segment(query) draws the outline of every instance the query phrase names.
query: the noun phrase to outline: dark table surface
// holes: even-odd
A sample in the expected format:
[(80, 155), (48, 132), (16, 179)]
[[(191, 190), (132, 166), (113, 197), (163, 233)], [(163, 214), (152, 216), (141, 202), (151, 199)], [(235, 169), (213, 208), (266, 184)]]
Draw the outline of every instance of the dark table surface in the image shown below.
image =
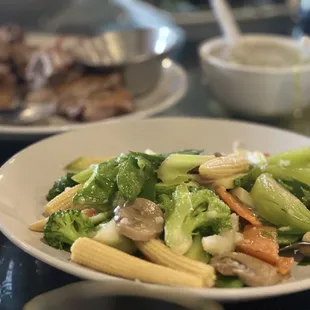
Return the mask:
[[(73, 282), (80, 281), (80, 279), (65, 273), (35, 259), (18, 248), (0, 233), (0, 309), (13, 310), (21, 309), (26, 302), (37, 295)], [(161, 116), (194, 116), (217, 117), (240, 118), (230, 114), (224, 109), (214, 100), (212, 100), (207, 88), (202, 84), (199, 66), (197, 59), (196, 47), (199, 42), (192, 42), (188, 41), (176, 58), (188, 71), (189, 77), (189, 92), (181, 101), (177, 106), (162, 114)], [(274, 310), (281, 309), (291, 309), (296, 306), (299, 310), (299, 305), (304, 305), (305, 309), (309, 308), (310, 292), (304, 292), (283, 297), (251, 302), (244, 302), (236, 304), (225, 304), (225, 309), (229, 310), (234, 309), (270, 309)], [(0, 141), (0, 166), (10, 157), (34, 141)], [(135, 307), (149, 309), (151, 305), (144, 301), (134, 298), (113, 298), (113, 303), (106, 303), (113, 306), (103, 306), (103, 309), (118, 309), (125, 306), (131, 305)], [(289, 120), (256, 120), (254, 121), (268, 123), (274, 126), (285, 127), (289, 127)], [(152, 304), (152, 308), (157, 309), (165, 307), (170, 310), (169, 306), (160, 303)], [(308, 134), (305, 127), (296, 129)], [(284, 24), (282, 33), (286, 33), (289, 31)], [(304, 119), (302, 125), (307, 123)]]

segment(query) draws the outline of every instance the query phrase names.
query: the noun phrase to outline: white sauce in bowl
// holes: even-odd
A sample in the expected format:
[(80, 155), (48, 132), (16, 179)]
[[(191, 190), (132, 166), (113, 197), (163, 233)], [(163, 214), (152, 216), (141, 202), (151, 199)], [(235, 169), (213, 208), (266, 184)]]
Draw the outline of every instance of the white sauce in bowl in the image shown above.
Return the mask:
[(232, 63), (248, 66), (269, 67), (290, 67), (310, 63), (310, 56), (297, 46), (291, 45), (291, 46), (282, 44), (277, 42), (268, 42), (258, 41), (256, 42), (241, 42), (233, 46), (223, 46), (211, 52), (211, 55), (226, 61)]

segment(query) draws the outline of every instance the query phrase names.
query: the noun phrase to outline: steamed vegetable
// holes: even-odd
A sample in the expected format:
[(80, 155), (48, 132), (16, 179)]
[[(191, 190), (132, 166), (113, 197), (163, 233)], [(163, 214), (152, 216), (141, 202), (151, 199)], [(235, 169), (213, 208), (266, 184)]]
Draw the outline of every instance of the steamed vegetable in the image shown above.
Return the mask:
[(73, 172), (75, 173), (80, 172), (89, 168), (91, 165), (98, 164), (104, 161), (113, 158), (111, 157), (107, 158), (103, 157), (79, 157), (67, 165), (65, 168), (66, 171)]
[(162, 163), (165, 160), (171, 155), (198, 155), (202, 153), (203, 151), (204, 150), (184, 149), (186, 150), (181, 150), (173, 152), (160, 154), (154, 154), (156, 153), (151, 154), (146, 152), (142, 153), (143, 152), (130, 152), (131, 155), (143, 157), (149, 161), (155, 169), (158, 169), (159, 167)]
[(235, 249), (236, 243), (243, 239), (242, 234), (239, 233), (239, 217), (235, 214), (231, 214), (230, 218), (231, 224), (231, 229), (223, 229), (219, 234), (215, 234), (208, 236), (202, 238), (202, 245), (204, 250), (214, 256), (217, 255), (223, 255), (224, 253), (233, 252)]
[(44, 228), (44, 241), (49, 245), (56, 248), (61, 249), (65, 248), (66, 246), (70, 246), (80, 237), (87, 237), (93, 234), (96, 228), (90, 218), (85, 215), (80, 211), (76, 210), (67, 210), (65, 211), (58, 211), (50, 215), (48, 220)]
[(241, 187), (249, 191), (252, 189), (257, 178), (262, 174), (267, 173), (272, 175), (275, 179), (286, 182), (291, 182), (300, 184), (303, 186), (310, 187), (310, 168), (298, 168), (282, 167), (278, 165), (264, 165), (260, 167), (256, 167), (249, 171), (249, 173), (234, 180), (235, 187)]
[[(89, 217), (78, 210), (67, 210), (65, 211), (57, 211), (50, 216), (44, 228), (44, 239), (46, 243), (53, 247), (60, 249), (66, 248), (72, 245), (78, 238), (83, 237), (93, 238), (98, 241), (129, 253), (133, 253), (135, 251), (135, 247), (132, 241), (118, 233), (114, 220), (111, 220), (111, 213), (99, 213), (97, 216)], [(110, 220), (107, 224), (106, 222)]]
[(93, 239), (99, 242), (110, 246), (127, 253), (129, 254), (133, 254), (136, 250), (136, 248), (134, 242), (128, 238), (121, 234), (119, 232), (116, 225), (115, 221), (113, 219), (107, 223), (103, 223), (97, 226), (96, 232), (93, 237)]
[(310, 147), (304, 147), (298, 149), (292, 150), (278, 154), (272, 155), (268, 158), (268, 163), (271, 165), (275, 165), (293, 167), (310, 167)]
[(247, 220), (248, 221), (252, 224), (257, 226), (262, 225), (260, 221), (257, 217), (247, 206), (232, 195), (228, 192), (227, 192), (225, 188), (221, 186), (219, 186), (215, 188), (216, 192), (223, 201), (229, 206), (231, 210), (235, 212), (240, 216)]
[(172, 154), (166, 158), (162, 163), (159, 168), (157, 172), (158, 177), (162, 182), (172, 184), (178, 184), (190, 180), (196, 180), (199, 176), (196, 174), (190, 173), (192, 169), (196, 168), (204, 163), (209, 160), (214, 158), (214, 156), (200, 155), (176, 154)]
[(280, 257), (278, 253), (279, 247), (277, 240), (277, 233), (275, 227), (269, 227), (263, 226), (261, 227), (247, 226), (244, 231), (243, 234), (244, 239), (237, 244), (238, 251), (242, 252), (262, 260), (270, 264), (275, 266), (282, 275), (286, 275), (290, 270), (294, 261), (293, 258)]
[(185, 256), (194, 260), (199, 261), (205, 263), (209, 263), (211, 257), (210, 256), (203, 248), (202, 245), (202, 238), (200, 234), (196, 234), (198, 235), (193, 236), (193, 240), (192, 244), (190, 248), (186, 253)]
[(192, 233), (197, 229), (201, 227), (209, 227), (213, 232), (218, 233), (224, 227), (230, 226), (230, 212), (228, 206), (220, 200), (218, 198), (212, 191), (205, 189), (196, 191), (191, 193), (185, 184), (181, 184), (176, 189), (171, 200), (166, 195), (164, 204), (165, 213), (165, 243), (173, 250), (181, 254), (186, 253), (190, 248), (192, 244)]
[(228, 177), (247, 172), (249, 170), (250, 164), (247, 156), (247, 152), (240, 152), (236, 153), (233, 153), (226, 156), (217, 157), (209, 160), (199, 166), (199, 174), (205, 178), (212, 179), (219, 179)]
[(224, 276), (220, 274), (217, 274), (215, 286), (219, 288), (239, 288), (244, 287), (244, 283), (237, 277), (231, 276)]
[(288, 226), (301, 232), (305, 232), (310, 231), (310, 212), (303, 203), (288, 191), (276, 182), (272, 176), (268, 174), (263, 174), (258, 177), (252, 190), (251, 194), (256, 210), (261, 217), (278, 227)]
[(211, 261), (211, 265), (215, 267), (216, 271), (226, 276), (238, 276), (242, 282), (251, 287), (264, 286), (274, 285), (284, 280), (284, 277), (280, 275), (277, 271), (275, 267), (256, 258), (243, 253), (235, 252), (231, 253), (226, 253), (221, 256), (217, 256), (213, 257)]
[(295, 235), (288, 235), (286, 236), (280, 235), (277, 236), (277, 241), (280, 247), (281, 247), (285, 246), (290, 245), (300, 240), (300, 237)]
[(232, 189), (236, 187), (236, 185), (235, 184), (243, 177), (247, 175), (248, 174), (237, 174), (235, 175), (218, 179), (212, 180), (212, 185), (216, 187), (217, 186), (222, 186), (227, 189)]
[(81, 171), (73, 176), (72, 179), (76, 182), (80, 184), (82, 184), (84, 183), (90, 178), (94, 171), (94, 169), (96, 169), (98, 165), (95, 164), (90, 166), (86, 169)]
[(286, 180), (277, 180), (279, 184), (283, 186), (284, 188), (290, 192), (304, 203), (307, 208), (310, 208), (310, 186), (307, 185), (303, 183), (299, 182), (295, 180), (288, 181)]
[(115, 192), (116, 188), (116, 178), (118, 171), (118, 165), (117, 160), (113, 159), (104, 162), (94, 167), (91, 177), (87, 180), (82, 189), (77, 192), (73, 199), (73, 203), (78, 204), (94, 205), (103, 204), (107, 203), (111, 195)]
[(254, 168), (251, 170), (246, 174), (241, 175), (234, 179), (233, 182), (235, 188), (239, 188), (239, 187), (243, 188), (248, 191), (250, 191), (254, 185), (256, 179), (256, 175), (254, 175), (253, 171), (260, 171), (259, 168)]
[(241, 187), (237, 187), (230, 192), (233, 196), (237, 198), (244, 204), (249, 208), (251, 209), (255, 208), (254, 205), (253, 200), (250, 194), (246, 190)]
[[(156, 177), (152, 163), (143, 156), (136, 155), (129, 153), (129, 155), (123, 155), (118, 158), (111, 159), (103, 162), (90, 168), (83, 173), (88, 174), (90, 169), (92, 173), (80, 191), (74, 196), (73, 201), (76, 204), (84, 204), (91, 205), (104, 204), (110, 201), (116, 194), (118, 191), (118, 196), (129, 200), (133, 200), (139, 196), (149, 199), (155, 199), (155, 191)], [(81, 172), (78, 176), (79, 178), (83, 172)]]
[(49, 191), (46, 197), (47, 201), (49, 201), (51, 200), (63, 192), (66, 188), (70, 188), (76, 185), (77, 183), (71, 178), (75, 175), (72, 173), (67, 173), (67, 174), (61, 177), (54, 183), (52, 188)]
[[(310, 168), (284, 168), (279, 166), (273, 165), (268, 165), (263, 167), (262, 167), (256, 176), (260, 175), (262, 173), (266, 173), (270, 174), (274, 177), (273, 178), (282, 180), (291, 181), (297, 181), (305, 184), (310, 187)], [(255, 174), (254, 172), (254, 176), (255, 178)]]
[(260, 164), (254, 166), (247, 174), (240, 177), (234, 180), (235, 187), (241, 187), (249, 191), (251, 190), (256, 180), (260, 175), (264, 173), (268, 173), (272, 175), (275, 179), (287, 182), (296, 182), (305, 185), (310, 186), (310, 147), (305, 147), (299, 149), (286, 152), (274, 155), (268, 157), (267, 162), (263, 162), (262, 160)]

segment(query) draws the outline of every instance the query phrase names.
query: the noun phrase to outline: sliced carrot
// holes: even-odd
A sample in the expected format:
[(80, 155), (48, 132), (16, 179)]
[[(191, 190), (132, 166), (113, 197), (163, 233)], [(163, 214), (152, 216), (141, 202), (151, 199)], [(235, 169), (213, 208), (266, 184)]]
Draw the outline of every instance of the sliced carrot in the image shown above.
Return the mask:
[(279, 248), (276, 239), (276, 229), (272, 227), (264, 227), (266, 226), (257, 227), (248, 225), (245, 229), (243, 235), (244, 239), (237, 244), (237, 250), (260, 259), (270, 264), (275, 265), (279, 259), (278, 252)]
[(226, 190), (223, 186), (217, 186), (215, 189), (216, 192), (223, 201), (229, 206), (231, 210), (235, 212), (240, 216), (248, 221), (253, 225), (257, 226), (261, 226), (262, 224), (248, 207), (228, 192)]
[(90, 217), (94, 216), (98, 214), (97, 210), (93, 208), (88, 208), (83, 210), (82, 209), (82, 213), (88, 217)]
[(279, 253), (279, 246), (277, 240), (277, 236), (276, 229), (272, 227), (265, 226), (257, 227), (249, 225), (245, 229), (243, 235), (244, 239), (237, 244), (237, 250), (244, 253), (262, 260), (276, 267), (279, 273), (286, 275), (290, 270), (294, 261), (293, 258), (280, 257), (278, 253)]
[(289, 273), (290, 269), (291, 269), (294, 262), (294, 258), (284, 257), (279, 257), (279, 259), (277, 265), (276, 264), (279, 273), (283, 275), (285, 275)]

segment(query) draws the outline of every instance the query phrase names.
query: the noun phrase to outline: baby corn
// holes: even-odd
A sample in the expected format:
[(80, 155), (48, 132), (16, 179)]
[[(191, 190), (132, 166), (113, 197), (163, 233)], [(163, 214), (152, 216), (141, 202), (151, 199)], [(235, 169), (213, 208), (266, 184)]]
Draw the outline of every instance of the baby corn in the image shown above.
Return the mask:
[(166, 267), (154, 264), (130, 255), (108, 246), (88, 238), (80, 238), (75, 241), (71, 248), (71, 258), (72, 262), (112, 275), (134, 280), (137, 279), (145, 282), (178, 286), (195, 287), (203, 287), (203, 278), (183, 272), (174, 270)]
[(48, 202), (44, 208), (44, 212), (46, 216), (48, 216), (55, 212), (59, 210), (64, 210), (69, 209), (74, 207), (72, 200), (73, 196), (77, 193), (77, 191), (83, 187), (82, 183), (77, 185), (60, 194), (50, 201)]
[(237, 174), (245, 173), (249, 170), (250, 166), (246, 152), (239, 152), (237, 153), (233, 153), (226, 156), (218, 157), (215, 158), (206, 162), (199, 167), (199, 174), (204, 177), (210, 179), (218, 179), (228, 177)]
[(41, 219), (29, 225), (29, 229), (33, 231), (39, 232), (43, 232), (45, 224), (46, 224), (48, 220), (48, 216), (47, 218)]
[(150, 260), (155, 263), (177, 270), (185, 272), (190, 273), (203, 278), (205, 288), (206, 287), (211, 287), (214, 285), (215, 277), (215, 272), (213, 267), (209, 265), (191, 259), (181, 255), (175, 253), (159, 240), (153, 239), (146, 242), (135, 242), (140, 251)]

